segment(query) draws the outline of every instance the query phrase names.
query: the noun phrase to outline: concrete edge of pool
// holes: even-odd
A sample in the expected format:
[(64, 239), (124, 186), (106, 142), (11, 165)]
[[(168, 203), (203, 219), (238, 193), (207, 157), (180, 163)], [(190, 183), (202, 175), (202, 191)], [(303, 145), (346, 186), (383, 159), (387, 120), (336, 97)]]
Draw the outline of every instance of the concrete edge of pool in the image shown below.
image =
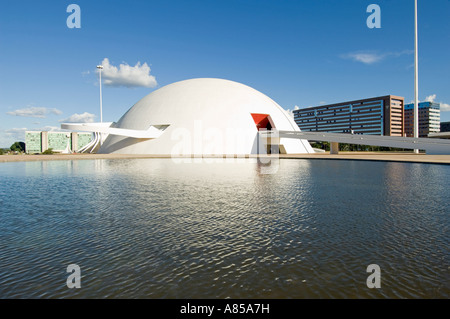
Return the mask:
[[(328, 151), (327, 153), (305, 154), (280, 154), (278, 158), (285, 159), (309, 159), (332, 160), (352, 160), (375, 161), (401, 162), (418, 163), (441, 164), (450, 165), (450, 155), (431, 155), (408, 153), (357, 152), (342, 152), (337, 155), (330, 155)], [(55, 160), (72, 160), (105, 159), (129, 159), (152, 158), (171, 158), (171, 155), (157, 155), (113, 154), (55, 154), (53, 155), (0, 155), (0, 162), (42, 161)], [(244, 156), (197, 156), (196, 158), (202, 157), (205, 158), (256, 158), (256, 155)], [(193, 156), (187, 156), (187, 158), (194, 158)]]

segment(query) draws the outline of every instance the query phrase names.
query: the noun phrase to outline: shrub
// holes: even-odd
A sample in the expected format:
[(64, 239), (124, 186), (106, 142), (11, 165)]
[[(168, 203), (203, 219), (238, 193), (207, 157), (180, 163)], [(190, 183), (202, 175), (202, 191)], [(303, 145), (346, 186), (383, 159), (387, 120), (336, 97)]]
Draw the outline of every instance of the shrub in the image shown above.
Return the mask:
[(54, 154), (53, 150), (54, 149), (50, 148), (41, 153), (44, 155), (49, 155)]

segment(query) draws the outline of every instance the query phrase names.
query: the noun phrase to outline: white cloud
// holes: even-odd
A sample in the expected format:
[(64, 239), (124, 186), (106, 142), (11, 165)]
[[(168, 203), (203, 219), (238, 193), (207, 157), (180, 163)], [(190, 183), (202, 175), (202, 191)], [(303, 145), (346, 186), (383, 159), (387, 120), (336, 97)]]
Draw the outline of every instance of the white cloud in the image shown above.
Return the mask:
[(294, 115), (292, 110), (288, 109), (289, 110), (284, 110), (287, 115), (292, 118), (294, 118)]
[(111, 65), (108, 58), (105, 58), (102, 63), (103, 68), (101, 72), (103, 83), (108, 86), (112, 86), (117, 87), (124, 86), (129, 88), (136, 87), (147, 87), (152, 88), (157, 86), (157, 82), (154, 76), (150, 75), (151, 70), (147, 63), (141, 65), (139, 61), (135, 66), (131, 66), (127, 64), (120, 64), (118, 69), (116, 66)]
[(25, 131), (29, 130), (26, 128), (11, 128), (13, 129), (8, 129), (4, 131), (9, 137), (18, 137), (22, 139), (24, 139), (25, 135)]
[(87, 112), (83, 112), (85, 113), (79, 114), (76, 113), (65, 119), (59, 121), (59, 122), (68, 123), (90, 123), (94, 122), (95, 115)]
[(427, 96), (425, 99), (426, 102), (434, 102), (436, 98), (436, 94), (432, 94), (434, 95)]
[(369, 51), (361, 51), (349, 53), (341, 55), (341, 58), (347, 59), (351, 59), (357, 62), (359, 62), (370, 65), (379, 62), (388, 57), (399, 57), (403, 55), (408, 55), (413, 53), (415, 51), (409, 50), (402, 50), (404, 51), (394, 52), (380, 53)]
[(67, 130), (63, 130), (59, 127), (55, 126), (46, 126), (41, 128), (35, 129), (33, 130), (40, 131), (65, 131)]
[(28, 129), (30, 128), (15, 128), (4, 130), (5, 133), (10, 136), (18, 136), (22, 138), (22, 140), (25, 136), (25, 132), (28, 131), (60, 131), (62, 130), (58, 127), (54, 126), (43, 126), (45, 127), (37, 128)]
[(450, 104), (444, 103), (440, 103), (440, 110), (444, 112), (450, 112)]
[[(442, 102), (438, 102), (440, 105), (440, 110), (444, 112), (449, 112), (450, 110), (450, 104), (449, 104)], [(433, 95), (430, 95), (425, 98), (425, 102), (435, 102), (436, 100), (437, 95), (435, 94), (431, 94)], [(413, 103), (415, 102), (410, 102)]]
[(2, 144), (0, 147), (4, 147), (9, 148), (14, 142), (19, 141), (25, 142), (25, 132), (28, 129), (24, 128), (13, 128), (11, 129), (3, 130), (3, 134), (0, 135), (0, 139)]
[(294, 118), (294, 115), (293, 110), (295, 110), (301, 109), (296, 105), (295, 104), (294, 109), (292, 110), (290, 109), (284, 110), (288, 116), (291, 116), (289, 117)]
[(55, 108), (37, 107), (27, 107), (29, 108), (18, 109), (14, 111), (6, 112), (6, 114), (14, 116), (30, 117), (39, 118), (46, 118), (46, 115), (49, 114), (61, 115), (62, 113), (63, 112)]
[(375, 53), (350, 53), (343, 56), (345, 58), (349, 58), (355, 61), (364, 63), (365, 64), (372, 64), (378, 62), (383, 59), (383, 56)]

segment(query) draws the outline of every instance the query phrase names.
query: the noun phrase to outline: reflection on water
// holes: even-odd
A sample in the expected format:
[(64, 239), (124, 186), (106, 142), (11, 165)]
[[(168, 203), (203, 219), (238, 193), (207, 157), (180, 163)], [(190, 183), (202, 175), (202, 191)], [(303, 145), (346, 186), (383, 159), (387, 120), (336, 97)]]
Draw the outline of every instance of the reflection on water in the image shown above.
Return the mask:
[[(75, 297), (90, 298), (273, 298), (450, 298), (448, 215), (449, 166), (416, 164), (371, 162), (314, 160), (279, 160), (277, 174), (262, 174), (260, 165), (253, 160), (230, 160), (220, 163), (174, 163), (169, 159), (138, 159), (134, 160), (94, 160), (8, 163), (0, 164), (0, 298), (26, 297), (33, 298)], [(367, 265), (376, 263), (381, 267), (381, 289), (370, 289), (366, 287)], [(81, 289), (68, 289), (66, 267), (73, 262), (81, 267)]]

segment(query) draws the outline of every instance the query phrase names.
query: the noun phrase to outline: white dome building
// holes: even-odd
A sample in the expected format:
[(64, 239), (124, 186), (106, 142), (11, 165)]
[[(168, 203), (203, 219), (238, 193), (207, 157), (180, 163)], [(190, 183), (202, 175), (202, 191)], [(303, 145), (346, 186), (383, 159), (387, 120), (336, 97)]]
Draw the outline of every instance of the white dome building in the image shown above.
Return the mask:
[(269, 142), (263, 138), (259, 138), (258, 130), (300, 131), (297, 125), (284, 109), (267, 96), (248, 86), (228, 80), (207, 78), (201, 78), (177, 82), (161, 88), (144, 97), (126, 112), (118, 122), (103, 130), (108, 136), (99, 149), (98, 153), (146, 154), (180, 156), (195, 155), (245, 155), (261, 153), (265, 154), (269, 144), (277, 144), (281, 153), (315, 153), (306, 139), (272, 138)]

